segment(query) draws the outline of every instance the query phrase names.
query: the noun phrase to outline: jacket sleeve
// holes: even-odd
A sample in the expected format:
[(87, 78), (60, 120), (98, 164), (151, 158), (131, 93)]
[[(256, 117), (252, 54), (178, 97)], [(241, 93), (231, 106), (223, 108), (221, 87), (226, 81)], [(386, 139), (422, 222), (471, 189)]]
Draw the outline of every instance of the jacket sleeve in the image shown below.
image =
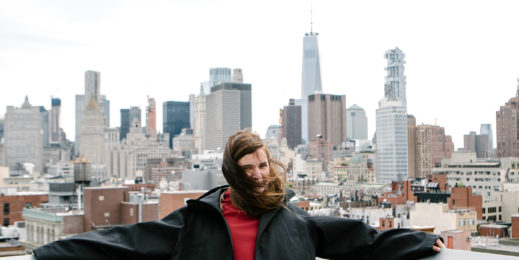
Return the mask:
[(175, 246), (180, 239), (184, 222), (183, 212), (185, 207), (172, 213), (160, 221), (144, 222), (131, 225), (119, 226), (113, 227), (105, 230), (88, 232), (65, 239), (56, 241), (45, 245), (34, 250), (34, 254), (38, 260), (53, 259), (119, 259), (168, 259), (175, 249)]
[(439, 236), (409, 229), (392, 229), (381, 232), (379, 232), (370, 226), (358, 220), (345, 219), (330, 217), (309, 217), (309, 222), (313, 227), (315, 234), (314, 236), (317, 256), (332, 259), (382, 259), (386, 260), (393, 259), (417, 259), (432, 255), (435, 253), (432, 248)]

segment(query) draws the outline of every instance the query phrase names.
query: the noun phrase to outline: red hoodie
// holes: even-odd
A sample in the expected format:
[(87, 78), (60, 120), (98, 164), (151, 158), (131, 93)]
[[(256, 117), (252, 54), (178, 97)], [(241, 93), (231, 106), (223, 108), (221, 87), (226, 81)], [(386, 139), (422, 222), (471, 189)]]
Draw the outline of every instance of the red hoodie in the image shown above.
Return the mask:
[(230, 190), (228, 190), (223, 194), (223, 199), (221, 203), (224, 216), (231, 232), (234, 255), (234, 259), (239, 260), (252, 260), (254, 259), (259, 220), (248, 216), (245, 212), (238, 209), (231, 203)]

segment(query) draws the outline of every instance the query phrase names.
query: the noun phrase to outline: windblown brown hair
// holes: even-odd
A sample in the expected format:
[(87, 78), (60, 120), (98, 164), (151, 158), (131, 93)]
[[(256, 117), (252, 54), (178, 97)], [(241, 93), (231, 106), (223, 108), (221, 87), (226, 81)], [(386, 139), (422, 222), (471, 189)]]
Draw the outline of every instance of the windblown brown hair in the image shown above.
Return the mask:
[[(283, 176), (285, 169), (281, 163), (271, 158), (267, 148), (259, 136), (247, 129), (238, 132), (229, 138), (224, 151), (222, 167), (223, 174), (231, 188), (231, 200), (234, 206), (242, 210), (248, 215), (253, 217), (257, 217), (266, 212), (277, 208), (282, 205), (285, 193)], [(268, 159), (270, 173), (264, 190), (260, 195), (255, 192), (262, 185), (247, 175), (243, 169), (238, 165), (238, 161), (247, 154), (255, 153), (259, 149), (264, 149)]]

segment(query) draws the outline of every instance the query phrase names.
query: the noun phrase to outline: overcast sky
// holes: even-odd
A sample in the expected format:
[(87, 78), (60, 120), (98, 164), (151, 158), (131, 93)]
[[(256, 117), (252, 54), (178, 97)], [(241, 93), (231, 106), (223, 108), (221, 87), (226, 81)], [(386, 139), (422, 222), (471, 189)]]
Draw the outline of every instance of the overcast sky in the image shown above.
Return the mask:
[(144, 113), (148, 95), (155, 98), (158, 106), (157, 127), (162, 131), (162, 101), (188, 101), (189, 94), (198, 94), (201, 82), (208, 80), (210, 67), (242, 68), (245, 82), (252, 84), (253, 128), (263, 136), (268, 126), (279, 123), (279, 109), (288, 103), (288, 99), (300, 97), (303, 35), (310, 30), (310, 6), (313, 5), (313, 31), (318, 32), (324, 93), (345, 94), (347, 107), (356, 104), (365, 109), (368, 117), (369, 138), (375, 131), (375, 112), (384, 94), (384, 51), (398, 46), (406, 55), (408, 113), (414, 115), (418, 124), (436, 124), (445, 127), (446, 133), (452, 136), (456, 147), (463, 147), (463, 135), (479, 129), (481, 123), (491, 123), (495, 134), (496, 111), (516, 93), (519, 70), (519, 26), (517, 13), (519, 1), (339, 1), (251, 1), (105, 1), (36, 1), (0, 0), (0, 117), (4, 117), (7, 105), (19, 107), (27, 94), (32, 105), (42, 105), (49, 109), (51, 95), (62, 99), (62, 124), (69, 139), (74, 140), (75, 94), (84, 94), (84, 71), (91, 70), (101, 71), (101, 91), (111, 102), (111, 127), (120, 126), (120, 109), (139, 105)]

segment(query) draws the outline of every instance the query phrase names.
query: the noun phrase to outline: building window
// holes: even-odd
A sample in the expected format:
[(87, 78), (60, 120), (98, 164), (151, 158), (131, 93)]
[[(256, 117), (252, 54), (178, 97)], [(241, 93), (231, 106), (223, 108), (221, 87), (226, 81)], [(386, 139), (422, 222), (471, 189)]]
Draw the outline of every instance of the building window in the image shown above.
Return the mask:
[(10, 211), (10, 203), (4, 203), (4, 215), (9, 215)]
[(29, 202), (27, 202), (25, 206), (25, 208), (31, 208), (31, 203)]
[[(484, 208), (482, 208), (482, 213), (486, 213), (486, 209)], [(519, 209), (518, 210), (519, 212)]]
[(5, 227), (9, 226), (10, 222), (10, 219), (8, 218), (4, 218), (3, 222), (3, 226), (7, 226)]
[(392, 222), (390, 220), (388, 223), (388, 227), (391, 228), (392, 228)]
[(500, 205), (498, 208), (499, 211), (497, 212), (502, 212), (502, 207)]

